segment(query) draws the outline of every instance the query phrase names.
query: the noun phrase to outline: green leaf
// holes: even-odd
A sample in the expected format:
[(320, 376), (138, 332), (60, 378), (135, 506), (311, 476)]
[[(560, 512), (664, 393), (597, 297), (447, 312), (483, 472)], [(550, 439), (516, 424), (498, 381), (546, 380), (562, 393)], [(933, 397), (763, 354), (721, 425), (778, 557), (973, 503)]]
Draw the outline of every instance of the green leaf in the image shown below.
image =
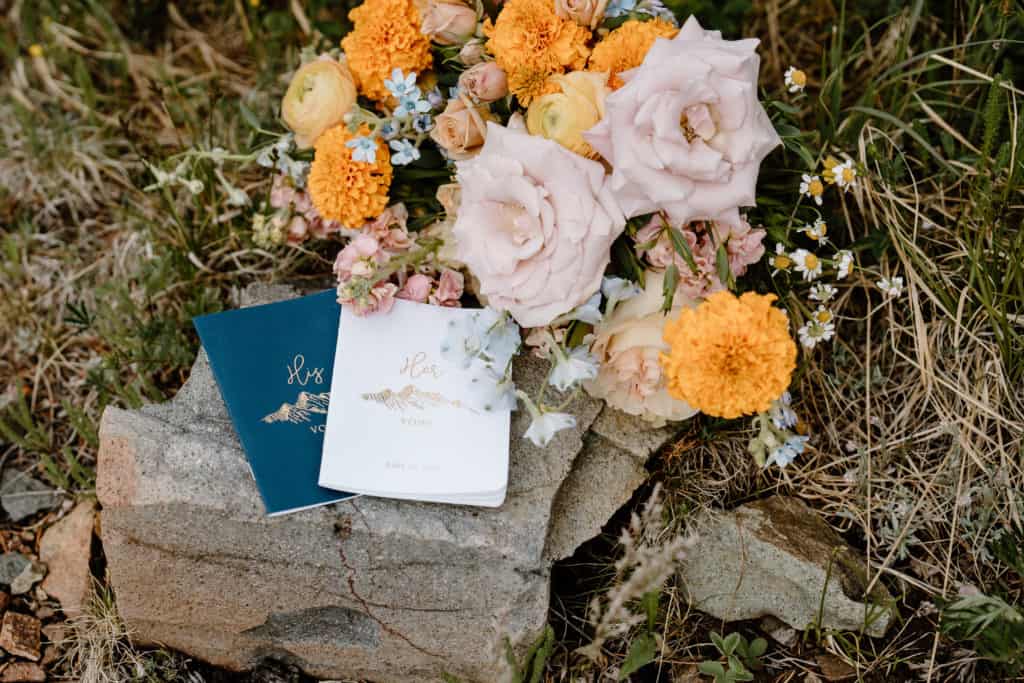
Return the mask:
[(697, 274), (697, 267), (690, 247), (683, 236), (680, 230), (669, 226), (668, 230), (671, 241), (676, 252), (680, 255), (691, 270), (692, 273)]
[(649, 633), (645, 633), (633, 640), (619, 673), (619, 681), (623, 681), (631, 674), (637, 671), (644, 666), (654, 661), (657, 651), (657, 643), (655, 637)]
[(239, 100), (239, 109), (243, 119), (249, 127), (256, 131), (261, 131), (261, 125), (258, 118), (255, 114), (243, 101)]
[(644, 608), (647, 618), (647, 627), (648, 631), (653, 631), (656, 621), (659, 603), (660, 593), (660, 589), (655, 589), (643, 595), (641, 599), (641, 603)]
[(752, 641), (748, 649), (748, 655), (752, 660), (760, 657), (766, 652), (768, 643), (767, 643), (766, 639), (759, 637)]
[(725, 667), (719, 662), (700, 662), (698, 665), (698, 670), (702, 673), (706, 675), (718, 677), (725, 677)]
[(675, 265), (671, 264), (666, 270), (663, 286), (663, 295), (664, 299), (662, 308), (662, 312), (667, 313), (671, 311), (674, 297), (679, 277), (678, 271)]
[(716, 254), (716, 264), (719, 280), (728, 287), (733, 286), (733, 278), (729, 264), (728, 252), (724, 243), (718, 246)]
[(737, 631), (726, 636), (723, 642), (724, 647), (723, 651), (727, 656), (731, 656), (735, 651), (740, 642), (741, 638), (740, 634)]
[(719, 651), (722, 655), (727, 655), (725, 643), (721, 635), (716, 632), (711, 632), (710, 637), (712, 642)]

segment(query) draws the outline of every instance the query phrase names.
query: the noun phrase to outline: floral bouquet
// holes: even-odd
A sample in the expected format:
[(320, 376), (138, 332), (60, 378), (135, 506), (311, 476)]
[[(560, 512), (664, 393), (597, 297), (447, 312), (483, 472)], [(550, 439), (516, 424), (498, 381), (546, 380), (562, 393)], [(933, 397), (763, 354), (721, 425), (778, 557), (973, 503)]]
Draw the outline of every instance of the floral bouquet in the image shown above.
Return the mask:
[[(257, 241), (298, 243), (314, 237), (343, 243), (334, 263), (339, 301), (362, 315), (387, 315), (395, 297), (445, 307), (476, 301), (483, 307), (468, 326), (453, 328), (441, 352), (449, 360), (474, 371), (481, 407), (513, 410), (520, 402), (533, 418), (526, 436), (541, 447), (575, 419), (560, 408), (577, 389), (655, 424), (683, 420), (699, 412), (726, 418), (754, 415), (759, 431), (750, 448), (759, 462), (785, 465), (804, 447), (786, 394), (797, 356), (787, 313), (773, 305), (774, 296), (748, 292), (736, 296), (739, 278), (764, 255), (765, 230), (749, 225), (742, 208), (753, 206), (760, 164), (782, 142), (758, 97), (757, 39), (726, 41), (691, 17), (682, 24), (657, 0), (509, 0), (494, 7), (455, 0), (367, 0), (348, 15), (354, 27), (328, 54), (306, 53), (285, 94), (280, 115), (291, 132), (260, 152), (258, 162), (276, 172), (268, 206), (254, 225)], [(547, 395), (531, 396), (515, 388), (511, 360), (522, 352), (550, 359)], [(848, 190), (857, 175), (851, 163), (830, 159), (822, 176), (803, 175), (802, 194), (819, 204), (827, 183)], [(823, 263), (806, 248), (787, 253), (779, 244), (768, 265), (814, 280)], [(821, 311), (799, 332), (806, 345), (831, 335), (830, 313)], [(792, 68), (785, 78), (791, 92), (802, 91), (807, 77)], [(824, 222), (818, 221), (804, 232), (820, 245), (826, 242)], [(832, 259), (839, 277), (851, 269), (849, 252)], [(815, 290), (822, 305), (832, 296), (823, 284)]]

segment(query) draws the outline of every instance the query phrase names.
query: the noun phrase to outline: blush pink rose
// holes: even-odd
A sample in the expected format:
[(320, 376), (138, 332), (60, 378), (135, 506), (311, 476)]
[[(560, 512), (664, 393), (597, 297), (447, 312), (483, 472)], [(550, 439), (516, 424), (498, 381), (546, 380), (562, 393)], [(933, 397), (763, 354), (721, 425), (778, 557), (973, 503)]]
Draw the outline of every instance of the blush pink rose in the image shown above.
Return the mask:
[(757, 96), (759, 60), (755, 50), (759, 40), (724, 41), (718, 31), (705, 31), (692, 15), (673, 40), (657, 39), (640, 66), (620, 75), (626, 84), (606, 98), (605, 117), (583, 136), (612, 166), (611, 187), (627, 218), (664, 209), (674, 225), (684, 224), (697, 219), (738, 221), (738, 207), (755, 204), (755, 189), (760, 163), (781, 142)]
[(388, 207), (374, 220), (365, 224), (363, 231), (377, 239), (383, 249), (392, 253), (406, 250), (413, 244), (407, 229), (408, 211), (403, 203), (397, 203)]
[(586, 301), (600, 286), (604, 270), (609, 262), (611, 244), (624, 229), (625, 221), (611, 193), (602, 164), (573, 153), (553, 141), (526, 133), (520, 118), (514, 117), (508, 128), (489, 122), (486, 140), (478, 157), (458, 163), (458, 178), (461, 188), (461, 204), (453, 231), (456, 238), (458, 257), (480, 282), (480, 292), (496, 310), (507, 310), (523, 328), (543, 327)]
[(433, 282), (430, 277), (418, 273), (409, 277), (403, 286), (396, 295), (396, 297), (421, 303), (426, 303), (431, 291), (433, 287)]

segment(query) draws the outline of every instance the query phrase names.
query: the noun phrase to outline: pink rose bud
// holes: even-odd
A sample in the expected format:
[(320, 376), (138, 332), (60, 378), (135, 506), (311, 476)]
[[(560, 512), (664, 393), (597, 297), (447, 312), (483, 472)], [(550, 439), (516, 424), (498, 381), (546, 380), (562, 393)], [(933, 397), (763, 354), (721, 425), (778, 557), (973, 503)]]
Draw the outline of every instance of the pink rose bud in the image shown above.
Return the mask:
[(287, 241), (291, 244), (299, 244), (306, 240), (309, 235), (309, 226), (306, 220), (301, 216), (295, 214), (289, 222), (287, 228)]
[(443, 0), (428, 0), (427, 4), (422, 16), (421, 32), (440, 45), (461, 45), (470, 39), (476, 31), (478, 22), (476, 10), (459, 2), (451, 2)]
[(472, 101), (489, 103), (508, 95), (508, 86), (506, 74), (495, 62), (484, 62), (471, 67), (463, 72), (459, 78), (458, 86)]
[(396, 296), (400, 298), (421, 303), (425, 303), (427, 300), (433, 285), (432, 279), (425, 275), (417, 273), (409, 277), (401, 289)]
[(473, 39), (466, 43), (461, 49), (459, 53), (459, 59), (465, 66), (472, 66), (480, 63), (484, 61), (486, 55), (486, 51), (483, 40), (478, 39)]

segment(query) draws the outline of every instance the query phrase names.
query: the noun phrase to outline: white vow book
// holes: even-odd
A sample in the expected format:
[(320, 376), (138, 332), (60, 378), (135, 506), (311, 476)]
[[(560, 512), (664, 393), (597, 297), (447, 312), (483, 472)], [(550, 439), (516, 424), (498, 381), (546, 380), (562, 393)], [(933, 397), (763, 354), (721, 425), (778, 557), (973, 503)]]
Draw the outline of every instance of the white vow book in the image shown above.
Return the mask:
[(495, 507), (504, 501), (508, 478), (510, 411), (487, 412), (471, 403), (470, 374), (440, 357), (440, 345), (447, 334), (450, 321), (473, 315), (473, 310), (432, 306), (397, 299), (390, 313), (357, 317), (350, 307), (342, 306), (319, 480), (321, 487), (382, 497)]

